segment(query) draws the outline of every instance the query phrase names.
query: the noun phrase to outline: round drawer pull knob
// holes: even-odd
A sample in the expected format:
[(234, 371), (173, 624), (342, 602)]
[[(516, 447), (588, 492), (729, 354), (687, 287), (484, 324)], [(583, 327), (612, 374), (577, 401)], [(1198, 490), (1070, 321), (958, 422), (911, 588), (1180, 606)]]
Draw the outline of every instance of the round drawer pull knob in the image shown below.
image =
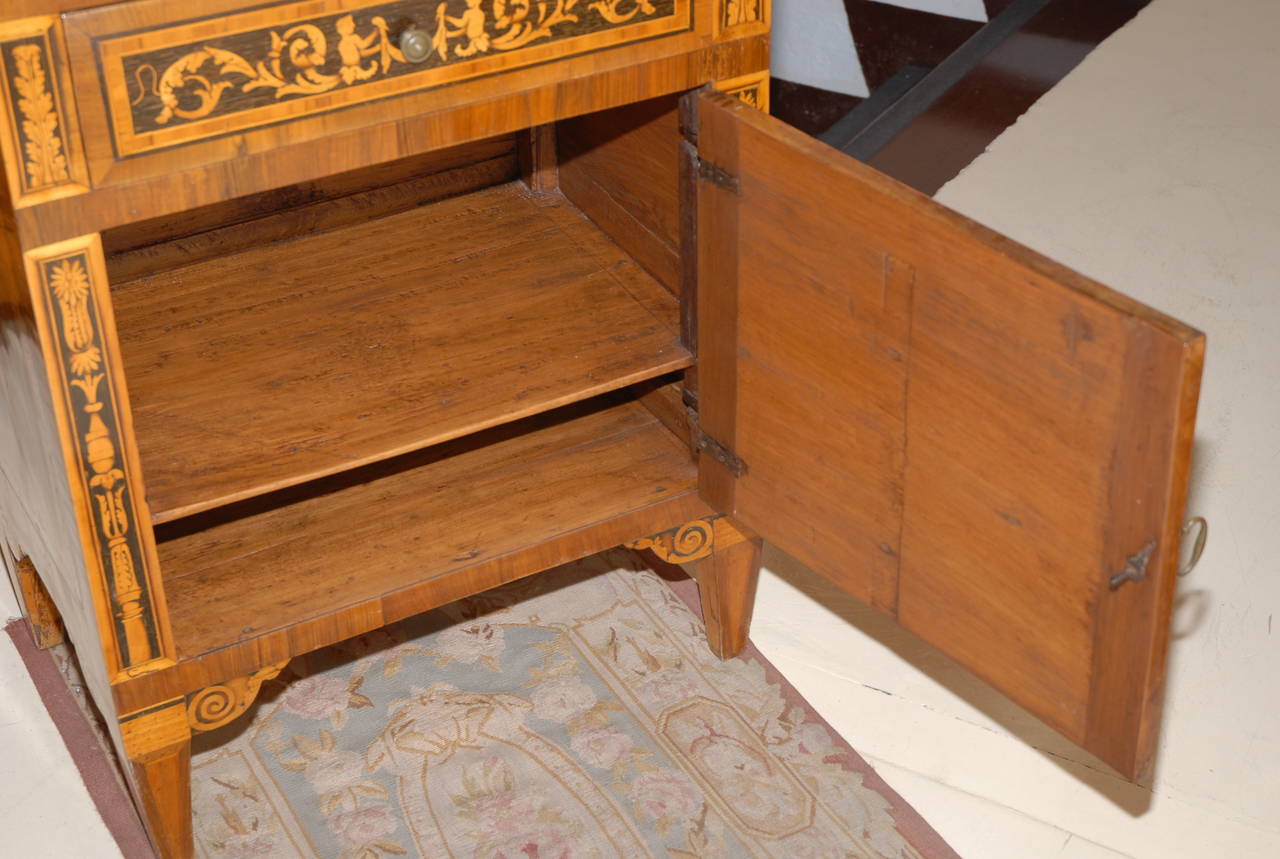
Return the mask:
[(399, 47), (406, 60), (412, 63), (423, 63), (432, 52), (431, 40), (427, 32), (417, 27), (410, 27), (402, 32), (399, 39)]

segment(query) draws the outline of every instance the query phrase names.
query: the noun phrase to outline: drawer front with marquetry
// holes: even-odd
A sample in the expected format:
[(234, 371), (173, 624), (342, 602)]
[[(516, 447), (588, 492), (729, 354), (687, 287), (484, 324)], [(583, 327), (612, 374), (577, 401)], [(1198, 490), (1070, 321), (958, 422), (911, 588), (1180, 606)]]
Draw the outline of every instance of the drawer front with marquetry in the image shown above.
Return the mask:
[(451, 108), (651, 58), (684, 54), (724, 34), (723, 7), (704, 0), (283, 0), (265, 3), (245, 0), (194, 0), (190, 4), (158, 0), (138, 0), (69, 13), (62, 17), (76, 101), (84, 128), (87, 159), (94, 186), (130, 181), (165, 168), (193, 166), (380, 122), (387, 118)]
[(128, 156), (475, 77), (686, 30), (690, 26), (689, 0), (597, 0), (589, 3), (558, 0), (554, 2), (458, 0), (429, 4), (416, 0), (396, 2), (311, 2), (276, 3), (237, 13), (181, 22), (136, 33), (106, 33), (92, 39), (103, 101), (108, 105), (112, 142), (118, 156)]

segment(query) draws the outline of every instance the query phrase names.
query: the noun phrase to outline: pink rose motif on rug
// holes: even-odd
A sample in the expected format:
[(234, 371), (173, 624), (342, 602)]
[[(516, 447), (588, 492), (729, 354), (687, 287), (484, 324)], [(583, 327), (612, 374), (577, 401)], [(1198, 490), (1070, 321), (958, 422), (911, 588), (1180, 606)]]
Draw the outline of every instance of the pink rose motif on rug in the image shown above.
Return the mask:
[(635, 780), (633, 790), (637, 807), (644, 816), (661, 826), (694, 819), (703, 806), (702, 796), (687, 776), (675, 771), (645, 773)]
[(299, 660), (265, 691), (253, 718), (209, 736), (192, 760), (197, 854), (206, 857), (308, 857), (374, 859), (403, 856), (565, 859), (572, 857), (926, 857), (955, 855), (810, 710), (759, 656), (720, 661), (709, 652), (699, 620), (672, 587), (629, 552), (614, 551), (514, 583)]
[(284, 696), (283, 706), (289, 713), (310, 719), (323, 719), (346, 710), (348, 703), (347, 684), (339, 678), (326, 675), (301, 678)]
[(571, 748), (578, 757), (592, 766), (609, 769), (619, 762), (632, 748), (632, 740), (618, 729), (611, 727), (588, 727), (574, 734), (571, 741)]

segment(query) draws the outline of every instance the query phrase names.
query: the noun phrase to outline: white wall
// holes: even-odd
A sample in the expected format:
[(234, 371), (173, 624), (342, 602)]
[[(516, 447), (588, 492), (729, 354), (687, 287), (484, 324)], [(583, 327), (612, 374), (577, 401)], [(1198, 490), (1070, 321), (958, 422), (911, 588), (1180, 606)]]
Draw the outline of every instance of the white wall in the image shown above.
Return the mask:
[(869, 94), (852, 39), (847, 15), (841, 0), (775, 0), (772, 9), (771, 73), (774, 77), (831, 91), (862, 97)]

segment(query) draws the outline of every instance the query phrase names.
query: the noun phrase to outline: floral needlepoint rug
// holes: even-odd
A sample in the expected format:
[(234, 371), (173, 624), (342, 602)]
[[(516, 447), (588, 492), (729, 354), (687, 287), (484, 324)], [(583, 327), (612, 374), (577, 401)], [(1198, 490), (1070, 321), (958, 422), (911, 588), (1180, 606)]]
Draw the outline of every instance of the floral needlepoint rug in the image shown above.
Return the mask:
[(955, 856), (752, 648), (741, 658), (720, 662), (707, 648), (700, 619), (685, 602), (691, 581), (669, 583), (629, 552), (615, 551), (522, 580), (296, 661), (264, 690), (254, 716), (203, 738), (192, 764), (197, 853), (204, 857), (332, 857), (378, 859), (394, 856), (566, 859), (570, 857), (910, 857)]

